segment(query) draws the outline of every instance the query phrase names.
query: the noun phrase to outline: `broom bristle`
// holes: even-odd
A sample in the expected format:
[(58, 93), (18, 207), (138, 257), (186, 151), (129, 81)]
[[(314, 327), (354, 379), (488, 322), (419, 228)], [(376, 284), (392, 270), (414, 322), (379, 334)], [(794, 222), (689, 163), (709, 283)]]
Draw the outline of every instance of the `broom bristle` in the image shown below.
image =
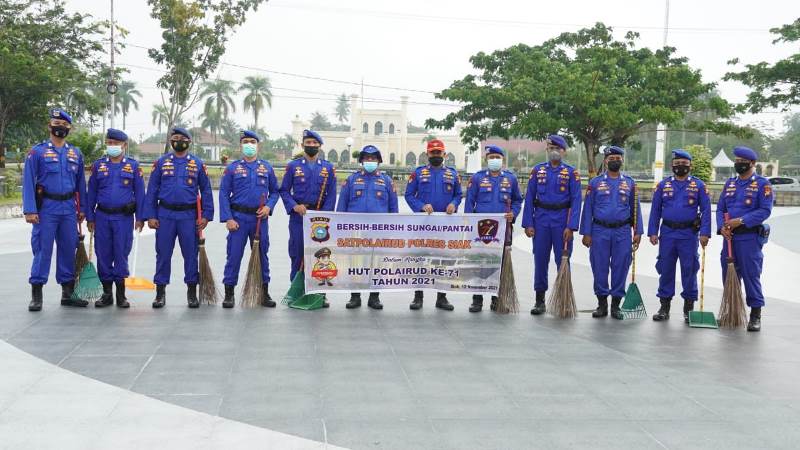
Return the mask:
[(261, 301), (263, 287), (262, 282), (261, 263), (259, 251), (261, 242), (257, 239), (253, 241), (250, 259), (247, 270), (245, 282), (241, 295), (240, 306), (247, 308), (253, 308), (259, 306)]
[(577, 314), (577, 310), (573, 286), (571, 280), (571, 275), (569, 261), (569, 255), (565, 252), (562, 258), (554, 285), (547, 303), (547, 310), (550, 314), (562, 319), (574, 319)]
[(80, 234), (79, 238), (79, 242), (76, 254), (75, 265), (75, 276), (76, 282), (79, 278), (80, 274), (89, 261), (87, 251), (84, 245), (84, 236)]
[(199, 248), (199, 300), (210, 305), (216, 304), (220, 294), (216, 286), (213, 273), (208, 259), (203, 240), (202, 239)]
[(512, 264), (511, 255), (511, 250), (510, 246), (505, 246), (503, 255), (497, 305), (496, 312), (500, 314), (518, 313), (519, 309), (519, 305)]
[(732, 329), (744, 327), (747, 323), (747, 313), (746, 308), (742, 294), (741, 285), (733, 262), (728, 262), (727, 271), (723, 293), (722, 301), (720, 307), (718, 323), (720, 327)]

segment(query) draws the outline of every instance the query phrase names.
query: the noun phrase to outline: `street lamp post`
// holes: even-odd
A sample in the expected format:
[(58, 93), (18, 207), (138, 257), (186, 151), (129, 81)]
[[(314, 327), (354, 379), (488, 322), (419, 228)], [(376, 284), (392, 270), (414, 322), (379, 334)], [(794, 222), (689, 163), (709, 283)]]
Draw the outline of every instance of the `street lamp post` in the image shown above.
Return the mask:
[[(351, 148), (354, 143), (354, 141), (353, 137), (349, 136), (345, 138), (345, 143), (347, 147), (348, 162), (350, 160), (351, 152)], [(340, 158), (340, 162), (342, 158)]]

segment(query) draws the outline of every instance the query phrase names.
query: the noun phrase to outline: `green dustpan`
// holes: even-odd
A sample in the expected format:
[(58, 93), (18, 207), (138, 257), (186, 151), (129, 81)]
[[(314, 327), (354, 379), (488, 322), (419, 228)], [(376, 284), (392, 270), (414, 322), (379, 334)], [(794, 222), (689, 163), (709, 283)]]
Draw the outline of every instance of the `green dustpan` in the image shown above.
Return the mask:
[(322, 309), (325, 298), (323, 294), (305, 294), (304, 279), (304, 271), (300, 270), (296, 275), (291, 284), (289, 289), (282, 300), (282, 304), (285, 304), (291, 308), (306, 310)]
[(700, 293), (700, 311), (691, 311), (689, 314), (689, 326), (696, 328), (708, 328), (715, 329), (719, 328), (717, 321), (713, 313), (704, 311), (704, 277), (705, 255), (705, 247), (703, 247), (702, 254), (701, 274)]

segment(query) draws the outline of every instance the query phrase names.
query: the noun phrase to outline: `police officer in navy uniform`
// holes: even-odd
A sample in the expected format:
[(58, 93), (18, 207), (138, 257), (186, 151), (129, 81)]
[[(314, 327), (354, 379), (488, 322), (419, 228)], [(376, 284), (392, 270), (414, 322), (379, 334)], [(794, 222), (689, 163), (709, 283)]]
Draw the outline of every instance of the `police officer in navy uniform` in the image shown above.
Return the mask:
[[(26, 159), (23, 176), (23, 211), (26, 222), (32, 224), (31, 244), (33, 259), (29, 281), (32, 287), (32, 298), (29, 305), (29, 311), (40, 311), (43, 303), (42, 287), (48, 281), (54, 241), (57, 248), (56, 265), (56, 280), (62, 287), (61, 305), (86, 307), (88, 302), (81, 299), (72, 299), (75, 283), (75, 257), (79, 240), (78, 231), (78, 221), (83, 221), (86, 191), (83, 157), (80, 150), (65, 141), (72, 124), (72, 116), (60, 109), (52, 109), (49, 115), (49, 126), (50, 138), (32, 147)], [(76, 196), (80, 199), (81, 211), (76, 208)]]
[[(580, 228), (583, 245), (590, 249), (590, 262), (594, 279), (594, 291), (598, 300), (598, 307), (591, 315), (596, 318), (608, 316), (608, 295), (612, 296), (611, 317), (622, 320), (623, 316), (620, 310), (620, 303), (625, 293), (625, 284), (633, 253), (638, 248), (643, 230), (641, 209), (634, 179), (620, 172), (623, 161), (624, 150), (616, 146), (606, 147), (604, 162), (607, 169), (605, 173), (590, 180), (585, 197)], [(631, 238), (631, 230), (635, 214), (635, 229)], [(611, 284), (609, 287), (609, 269), (611, 274)]]
[[(727, 239), (731, 239), (734, 262), (738, 275), (744, 283), (747, 304), (751, 309), (747, 330), (756, 332), (761, 330), (761, 308), (765, 305), (760, 279), (763, 263), (762, 247), (766, 242), (769, 235), (769, 225), (764, 223), (771, 214), (774, 198), (769, 180), (755, 173), (755, 166), (758, 156), (754, 150), (741, 146), (734, 148), (735, 161), (734, 168), (738, 175), (727, 180), (717, 203), (717, 231)], [(727, 246), (723, 246), (721, 257), (723, 284), (727, 273)], [(725, 213), (729, 214), (729, 220), (725, 220)]]
[[(469, 181), (464, 208), (464, 213), (505, 213), (506, 220), (513, 222), (521, 210), (522, 198), (517, 178), (512, 172), (503, 169), (504, 152), (499, 146), (487, 145), (485, 149), (487, 169), (476, 172)], [(483, 295), (473, 295), (472, 302), (469, 312), (481, 312), (483, 304)], [(497, 297), (492, 295), (491, 311), (496, 309)]]
[(532, 316), (546, 313), (545, 297), (548, 286), (548, 273), (550, 254), (554, 255), (556, 267), (560, 267), (564, 246), (564, 242), (568, 242), (568, 249), (571, 255), (572, 249), (573, 232), (578, 230), (581, 204), (581, 185), (579, 171), (562, 161), (568, 147), (565, 139), (558, 135), (550, 135), (547, 139), (547, 149), (548, 161), (536, 165), (531, 172), (526, 195), (522, 221), (522, 225), (528, 237), (533, 238), (535, 303), (531, 311)]
[(656, 266), (659, 277), (659, 285), (657, 295), (660, 301), (660, 309), (653, 317), (653, 321), (664, 321), (669, 319), (671, 301), (675, 291), (676, 264), (680, 260), (684, 319), (688, 324), (688, 316), (698, 298), (697, 273), (699, 269), (698, 243), (706, 248), (710, 235), (711, 227), (711, 204), (707, 188), (702, 180), (690, 175), (692, 158), (685, 150), (677, 149), (672, 151), (672, 170), (674, 175), (661, 181), (656, 185), (653, 196), (648, 228), (648, 234), (651, 244), (660, 246)]
[[(412, 211), (422, 213), (445, 212), (450, 215), (456, 212), (462, 199), (462, 191), (458, 173), (455, 168), (444, 166), (444, 159), (446, 153), (444, 143), (438, 139), (432, 139), (427, 144), (427, 153), (429, 164), (417, 167), (410, 175), (405, 192), (405, 199)], [(445, 293), (437, 292), (436, 308), (451, 311), (455, 308), (447, 299)], [(423, 302), (423, 290), (417, 290), (410, 306), (410, 310), (418, 310), (422, 308)]]
[[(301, 268), (304, 255), (304, 242), (302, 217), (310, 210), (333, 211), (335, 207), (336, 197), (336, 177), (333, 165), (329, 162), (321, 158), (320, 151), (323, 141), (322, 137), (316, 132), (311, 130), (304, 130), (302, 143), (304, 156), (288, 163), (279, 191), (286, 210), (290, 216), (289, 225), (289, 241), (288, 248), (291, 261), (290, 280), (293, 280), (296, 274)], [(328, 300), (324, 300), (323, 307), (329, 307)]]
[(88, 187), (86, 213), (89, 230), (95, 233), (97, 243), (95, 247), (98, 274), (103, 286), (103, 295), (95, 303), (95, 307), (105, 307), (114, 303), (113, 286), (116, 285), (116, 305), (121, 308), (130, 308), (125, 295), (125, 280), (128, 276), (128, 257), (132, 247), (134, 224), (134, 214), (136, 215), (135, 228), (142, 231), (143, 223), (145, 190), (142, 171), (137, 161), (127, 156), (128, 136), (121, 130), (109, 128), (106, 135), (106, 156), (96, 161), (92, 166)]
[[(188, 130), (177, 127), (171, 130), (169, 142), (173, 152), (163, 156), (154, 163), (147, 189), (145, 205), (145, 216), (149, 227), (156, 230), (156, 272), (154, 278), (157, 290), (153, 308), (162, 308), (165, 304), (165, 289), (170, 280), (172, 254), (177, 236), (184, 261), (184, 281), (187, 286), (187, 303), (190, 308), (198, 308), (197, 285), (199, 278), (198, 265), (199, 231), (205, 228), (214, 215), (212, 191), (205, 164), (202, 160), (188, 151), (191, 143), (191, 136)], [(202, 218), (197, 221), (197, 196), (202, 193)]]
[[(355, 172), (346, 179), (340, 193), (336, 210), (340, 212), (379, 213), (398, 213), (398, 201), (395, 187), (391, 178), (379, 170), (379, 165), (382, 161), (382, 157), (378, 148), (372, 145), (366, 145), (359, 154), (358, 162), (362, 165), (362, 169)], [(368, 300), (368, 307), (379, 310), (384, 309), (377, 292), (370, 292)], [(361, 307), (361, 293), (353, 292), (346, 306), (347, 310)]]
[(270, 281), (268, 220), (279, 198), (278, 185), (273, 167), (265, 160), (257, 158), (260, 137), (254, 132), (246, 130), (241, 132), (240, 139), (243, 158), (233, 162), (227, 166), (221, 181), (219, 196), (220, 222), (225, 223), (229, 233), (227, 239), (227, 258), (224, 273), (225, 296), (223, 302), (223, 308), (231, 308), (235, 305), (234, 290), (238, 282), (239, 271), (246, 244), (255, 240), (257, 220), (261, 216), (259, 256), (260, 254), (263, 289), (262, 306), (275, 308), (276, 304), (268, 293), (268, 286)]

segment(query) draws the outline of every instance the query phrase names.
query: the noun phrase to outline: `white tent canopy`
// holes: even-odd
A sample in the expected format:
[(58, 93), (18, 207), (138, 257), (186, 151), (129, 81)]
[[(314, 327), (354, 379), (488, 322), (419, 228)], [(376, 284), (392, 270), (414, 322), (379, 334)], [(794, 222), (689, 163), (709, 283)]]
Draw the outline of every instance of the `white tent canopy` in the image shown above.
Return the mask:
[(722, 148), (718, 153), (713, 159), (711, 163), (713, 167), (718, 168), (730, 168), (734, 167), (734, 163), (725, 153)]

